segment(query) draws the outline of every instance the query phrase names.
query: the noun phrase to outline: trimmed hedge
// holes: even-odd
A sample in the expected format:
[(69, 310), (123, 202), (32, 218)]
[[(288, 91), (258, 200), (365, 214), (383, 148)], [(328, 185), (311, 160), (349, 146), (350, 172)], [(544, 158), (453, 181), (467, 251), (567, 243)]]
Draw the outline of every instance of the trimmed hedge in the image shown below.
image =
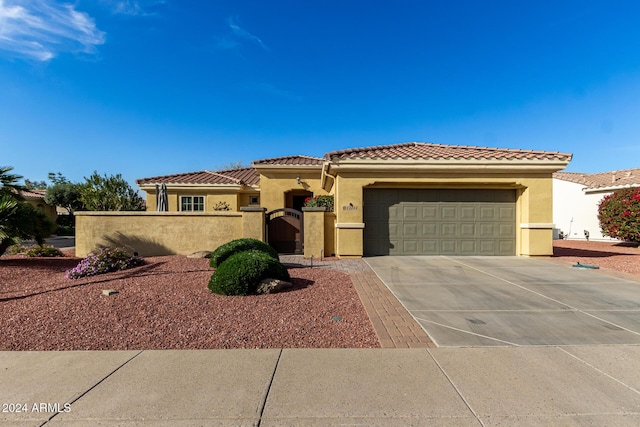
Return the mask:
[(231, 256), (240, 252), (249, 251), (258, 251), (266, 253), (276, 260), (279, 260), (277, 251), (268, 244), (260, 240), (248, 238), (241, 238), (226, 243), (220, 246), (212, 252), (210, 260), (210, 265), (212, 268), (216, 268), (222, 264), (227, 259)]
[(210, 279), (208, 287), (211, 292), (226, 295), (244, 295), (255, 294), (258, 286), (261, 281), (268, 278), (290, 281), (291, 280), (287, 269), (281, 264), (279, 260), (264, 252), (252, 250), (237, 253), (232, 255), (220, 264)]

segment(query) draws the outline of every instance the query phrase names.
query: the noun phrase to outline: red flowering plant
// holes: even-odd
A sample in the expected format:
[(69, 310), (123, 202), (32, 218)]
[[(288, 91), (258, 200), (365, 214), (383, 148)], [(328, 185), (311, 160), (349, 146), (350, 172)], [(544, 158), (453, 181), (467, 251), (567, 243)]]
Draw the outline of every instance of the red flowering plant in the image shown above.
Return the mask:
[(309, 197), (305, 199), (304, 206), (307, 207), (325, 207), (327, 212), (330, 212), (334, 210), (334, 196), (315, 196), (313, 197)]
[(617, 190), (600, 201), (598, 209), (598, 217), (603, 235), (624, 240), (636, 242), (640, 242), (640, 187), (634, 187)]

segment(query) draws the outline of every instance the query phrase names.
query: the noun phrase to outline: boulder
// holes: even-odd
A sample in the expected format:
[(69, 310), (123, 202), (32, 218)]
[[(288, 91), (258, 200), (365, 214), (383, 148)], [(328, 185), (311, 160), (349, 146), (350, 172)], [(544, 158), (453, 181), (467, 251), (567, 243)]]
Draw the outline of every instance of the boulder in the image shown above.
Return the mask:
[(265, 279), (260, 282), (256, 291), (257, 294), (270, 294), (284, 291), (285, 290), (289, 289), (294, 285), (291, 283), (286, 281), (275, 279)]
[(211, 251), (197, 251), (187, 255), (187, 258), (210, 258), (211, 256)]

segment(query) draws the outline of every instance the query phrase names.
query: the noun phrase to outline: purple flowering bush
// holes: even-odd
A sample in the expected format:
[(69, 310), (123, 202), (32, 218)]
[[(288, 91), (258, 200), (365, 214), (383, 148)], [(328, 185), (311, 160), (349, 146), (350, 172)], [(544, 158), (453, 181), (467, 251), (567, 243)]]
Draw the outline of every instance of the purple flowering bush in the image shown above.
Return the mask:
[(125, 250), (121, 248), (101, 248), (82, 259), (76, 267), (66, 272), (65, 277), (69, 279), (74, 279), (123, 270), (143, 265), (144, 261), (140, 257), (131, 255)]

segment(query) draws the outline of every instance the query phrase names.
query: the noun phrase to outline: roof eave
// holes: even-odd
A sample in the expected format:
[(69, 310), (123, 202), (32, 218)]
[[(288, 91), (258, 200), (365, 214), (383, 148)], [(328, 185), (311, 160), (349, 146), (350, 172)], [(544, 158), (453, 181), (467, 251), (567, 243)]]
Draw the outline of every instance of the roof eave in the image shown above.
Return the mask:
[[(237, 184), (227, 184), (185, 183), (167, 183), (163, 183), (171, 190), (190, 190), (188, 189), (203, 190), (209, 189), (218, 190), (232, 190), (239, 191), (246, 187), (250, 187), (252, 186)], [(154, 182), (152, 183), (138, 184), (142, 191), (155, 191), (155, 186), (163, 184), (160, 182)]]
[(514, 167), (521, 171), (547, 172), (552, 173), (565, 168), (571, 160), (446, 160), (392, 160), (348, 159), (346, 160), (332, 161), (325, 170), (327, 174), (334, 175), (333, 171), (363, 171), (367, 170), (402, 171), (464, 171), (468, 172), (479, 171), (487, 171), (507, 173), (513, 173)]
[(313, 165), (273, 165), (269, 164), (269, 165), (256, 164), (252, 166), (258, 173), (262, 170), (269, 171), (281, 170), (288, 173), (291, 172), (307, 172), (311, 170), (323, 170), (323, 164)]
[(623, 185), (606, 186), (600, 187), (587, 187), (582, 190), (587, 194), (591, 194), (600, 193), (611, 192), (622, 189), (628, 188), (639, 187), (640, 184), (625, 184)]

